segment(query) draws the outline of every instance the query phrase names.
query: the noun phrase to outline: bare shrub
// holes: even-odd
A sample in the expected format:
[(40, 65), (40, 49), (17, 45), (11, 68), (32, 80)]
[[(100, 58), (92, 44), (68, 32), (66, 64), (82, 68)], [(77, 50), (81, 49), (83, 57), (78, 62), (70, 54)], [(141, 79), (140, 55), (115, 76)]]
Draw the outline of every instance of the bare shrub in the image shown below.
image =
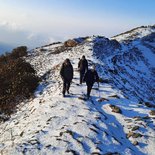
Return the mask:
[(19, 57), (27, 55), (24, 55), (28, 52), (24, 51), (28, 48), (23, 47), (12, 50), (12, 53), (6, 55), (2, 55), (0, 58), (0, 113), (2, 113), (8, 115), (9, 115), (16, 111), (16, 106), (19, 102), (32, 96), (39, 82), (39, 78), (36, 76), (34, 68), (27, 62), (21, 58)]

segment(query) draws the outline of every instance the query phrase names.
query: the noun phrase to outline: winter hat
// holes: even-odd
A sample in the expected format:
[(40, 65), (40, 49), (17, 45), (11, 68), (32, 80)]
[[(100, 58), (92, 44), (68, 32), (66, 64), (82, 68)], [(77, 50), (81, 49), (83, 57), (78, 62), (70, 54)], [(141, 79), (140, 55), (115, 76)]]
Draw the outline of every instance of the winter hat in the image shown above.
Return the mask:
[(85, 56), (83, 54), (82, 59), (85, 59)]
[(65, 61), (66, 63), (71, 61), (67, 58)]

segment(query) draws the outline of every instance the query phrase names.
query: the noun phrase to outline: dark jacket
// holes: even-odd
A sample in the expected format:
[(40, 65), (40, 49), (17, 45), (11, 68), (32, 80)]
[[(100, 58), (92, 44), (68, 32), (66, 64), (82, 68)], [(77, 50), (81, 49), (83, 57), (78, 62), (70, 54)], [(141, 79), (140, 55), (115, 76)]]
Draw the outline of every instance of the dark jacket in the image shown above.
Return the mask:
[(86, 59), (80, 59), (79, 64), (78, 62), (78, 67), (79, 71), (84, 72), (86, 72), (88, 69), (88, 63)]
[(94, 83), (99, 81), (99, 77), (97, 72), (96, 71), (88, 70), (85, 75), (84, 77), (84, 81), (85, 81), (87, 85), (93, 85)]
[(62, 79), (66, 81), (71, 81), (73, 78), (73, 68), (70, 62), (67, 66), (65, 63), (63, 63), (60, 70), (60, 74)]

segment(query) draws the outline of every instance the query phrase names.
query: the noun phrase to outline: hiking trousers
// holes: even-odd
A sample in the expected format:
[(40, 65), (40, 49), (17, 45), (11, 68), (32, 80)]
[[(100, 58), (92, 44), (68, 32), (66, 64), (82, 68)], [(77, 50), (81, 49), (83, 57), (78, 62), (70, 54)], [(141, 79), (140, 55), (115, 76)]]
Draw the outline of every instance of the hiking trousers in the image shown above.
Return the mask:
[(64, 80), (63, 83), (63, 91), (62, 92), (64, 96), (66, 92), (66, 90), (69, 94), (69, 90), (71, 82), (72, 81), (68, 81)]
[(89, 85), (91, 84), (87, 85), (87, 96), (89, 99), (91, 91), (93, 86), (93, 84)]
[(85, 71), (80, 71), (80, 84), (82, 84), (85, 73)]

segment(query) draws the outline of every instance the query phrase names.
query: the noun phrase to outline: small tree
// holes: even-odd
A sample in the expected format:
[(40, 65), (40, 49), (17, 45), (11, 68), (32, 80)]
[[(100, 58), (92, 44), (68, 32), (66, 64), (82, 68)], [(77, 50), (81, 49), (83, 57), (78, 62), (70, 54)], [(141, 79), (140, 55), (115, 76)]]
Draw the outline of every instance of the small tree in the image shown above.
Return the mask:
[(13, 50), (11, 54), (11, 57), (15, 59), (22, 57), (27, 55), (27, 47), (25, 46), (21, 46), (19, 47), (18, 47), (14, 49)]

